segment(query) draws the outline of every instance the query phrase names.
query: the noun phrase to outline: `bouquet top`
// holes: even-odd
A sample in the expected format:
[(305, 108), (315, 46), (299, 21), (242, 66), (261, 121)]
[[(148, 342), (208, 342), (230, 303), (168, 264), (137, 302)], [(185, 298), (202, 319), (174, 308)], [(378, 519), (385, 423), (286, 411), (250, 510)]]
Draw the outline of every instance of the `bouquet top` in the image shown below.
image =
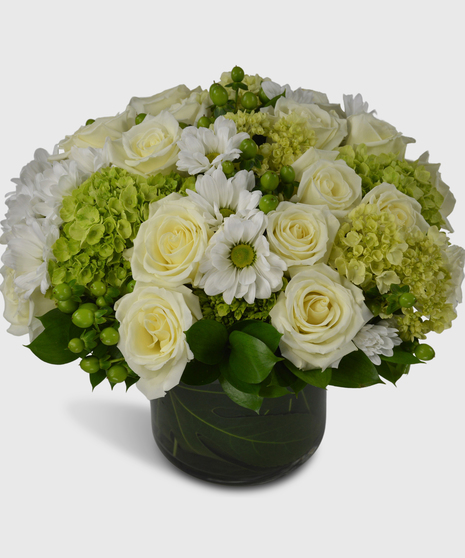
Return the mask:
[(13, 335), (30, 334), (30, 349), (45, 362), (61, 365), (78, 359), (94, 387), (107, 379), (112, 386), (124, 382), (128, 388), (135, 383), (149, 399), (161, 397), (180, 382), (200, 385), (219, 380), (226, 394), (240, 405), (258, 410), (264, 397), (276, 397), (301, 390), (305, 385), (363, 387), (387, 380), (395, 383), (414, 364), (434, 358), (434, 349), (422, 341), (431, 330), (439, 333), (450, 327), (461, 299), (465, 249), (450, 244), (450, 216), (456, 201), (427, 153), (415, 161), (406, 158), (406, 146), (414, 141), (371, 113), (360, 95), (344, 95), (344, 109), (319, 91), (282, 86), (265, 77), (247, 75), (237, 66), (206, 90), (178, 86), (147, 98), (133, 97), (124, 111), (115, 116), (92, 119), (58, 143), (52, 155), (41, 148), (23, 169), (7, 199), (8, 212), (2, 226), (5, 315)]

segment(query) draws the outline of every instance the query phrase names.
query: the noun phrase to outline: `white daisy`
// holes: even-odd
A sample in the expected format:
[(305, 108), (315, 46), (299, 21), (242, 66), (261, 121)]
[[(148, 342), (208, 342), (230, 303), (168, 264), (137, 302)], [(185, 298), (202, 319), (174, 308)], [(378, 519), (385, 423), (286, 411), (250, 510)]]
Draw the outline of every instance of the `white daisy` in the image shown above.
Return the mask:
[(186, 190), (190, 200), (200, 207), (207, 222), (212, 229), (216, 230), (227, 216), (234, 214), (244, 217), (251, 210), (257, 208), (262, 195), (260, 191), (251, 192), (255, 186), (254, 172), (242, 170), (231, 178), (227, 179), (222, 169), (218, 168), (210, 175), (198, 175), (195, 186), (196, 191)]
[(186, 171), (192, 175), (203, 173), (211, 174), (214, 170), (220, 166), (223, 161), (232, 161), (238, 158), (242, 153), (239, 147), (243, 140), (249, 138), (248, 134), (244, 132), (238, 133), (234, 122), (222, 116), (215, 120), (214, 130), (205, 127), (198, 128), (194, 126), (187, 127), (182, 131), (181, 139), (177, 142), (180, 149), (177, 168), (182, 171)]
[(199, 269), (202, 276), (198, 285), (211, 297), (222, 293), (225, 302), (230, 305), (234, 298), (244, 298), (248, 304), (252, 304), (256, 298), (261, 299), (269, 298), (273, 292), (278, 291), (282, 286), (283, 272), (288, 268), (283, 260), (269, 251), (269, 245), (263, 233), (267, 225), (266, 215), (260, 211), (253, 213), (246, 219), (233, 215), (224, 220), (223, 226), (213, 235)]
[(353, 343), (366, 354), (373, 364), (378, 365), (382, 363), (379, 355), (392, 356), (394, 347), (401, 344), (402, 340), (397, 336), (398, 330), (390, 326), (389, 322), (385, 321), (380, 321), (377, 325), (370, 324), (363, 326), (354, 338)]

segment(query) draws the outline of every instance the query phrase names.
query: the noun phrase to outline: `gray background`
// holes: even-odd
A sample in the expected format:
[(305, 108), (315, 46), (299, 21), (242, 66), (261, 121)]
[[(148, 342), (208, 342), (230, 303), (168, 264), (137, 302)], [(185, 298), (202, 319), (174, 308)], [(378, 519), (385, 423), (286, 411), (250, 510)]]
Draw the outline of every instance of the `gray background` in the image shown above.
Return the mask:
[[(120, 385), (112, 394), (107, 384), (91, 392), (88, 377), (74, 364), (57, 368), (40, 362), (22, 346), (28, 339), (9, 336), (3, 321), (0, 332), (1, 353), (0, 424), (1, 432), (0, 521), (5, 532), (0, 540), (0, 554), (9, 558), (44, 556), (50, 558), (148, 556), (252, 557), (315, 556), (319, 558), (463, 557), (464, 456), (463, 443), (465, 377), (463, 368), (465, 309), (461, 307), (453, 329), (431, 339), (438, 357), (427, 366), (417, 366), (395, 387), (388, 385), (357, 391), (329, 388), (327, 431), (319, 451), (305, 467), (283, 481), (257, 488), (231, 489), (205, 484), (176, 471), (158, 452), (151, 437), (148, 401), (133, 387), (126, 395)], [(248, 73), (271, 77), (275, 82), (325, 91), (333, 102), (342, 102), (342, 93), (361, 93), (378, 115), (418, 141), (406, 151), (411, 159), (429, 149), (432, 162), (442, 162), (442, 176), (457, 196), (458, 206), (450, 221), (456, 229), (452, 243), (465, 245), (465, 228), (463, 70), (464, 40), (459, 8), (452, 2), (256, 2), (193, 2), (186, 5), (143, 1), (131, 4), (82, 0), (76, 4), (47, 0), (35, 3), (17, 2), (2, 8), (3, 31), (0, 37), (2, 57), (0, 183), (4, 194), (13, 187), (9, 182), (40, 146), (52, 151), (54, 144), (90, 118), (122, 112), (131, 96), (148, 96), (181, 83), (205, 88), (238, 63)]]

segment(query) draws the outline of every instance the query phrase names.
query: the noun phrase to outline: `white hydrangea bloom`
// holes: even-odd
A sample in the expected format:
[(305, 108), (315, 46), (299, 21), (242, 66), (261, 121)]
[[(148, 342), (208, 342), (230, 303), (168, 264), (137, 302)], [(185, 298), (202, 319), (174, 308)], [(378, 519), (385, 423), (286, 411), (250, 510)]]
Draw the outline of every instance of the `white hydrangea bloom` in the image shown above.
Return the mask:
[(203, 212), (204, 217), (211, 228), (215, 230), (221, 225), (225, 217), (235, 214), (243, 216), (249, 211), (254, 209), (258, 206), (262, 193), (259, 191), (251, 192), (255, 186), (255, 179), (253, 171), (239, 171), (234, 177), (227, 179), (221, 168), (217, 168), (211, 175), (201, 175), (198, 177), (195, 185), (196, 191), (186, 190), (191, 201), (195, 203)]
[(215, 120), (213, 130), (204, 127), (198, 128), (194, 126), (187, 127), (182, 131), (181, 139), (177, 142), (180, 149), (177, 165), (178, 170), (185, 171), (192, 175), (203, 173), (211, 174), (217, 168), (225, 161), (232, 161), (240, 157), (241, 153), (239, 146), (243, 140), (250, 137), (246, 132), (237, 133), (236, 125), (233, 121), (221, 116)]
[(383, 321), (379, 321), (376, 325), (370, 324), (363, 326), (353, 340), (353, 343), (366, 354), (373, 364), (380, 365), (381, 361), (380, 355), (389, 357), (393, 355), (393, 348), (403, 342), (397, 334), (398, 330), (390, 326), (389, 322)]
[(202, 275), (198, 286), (204, 289), (207, 295), (211, 296), (222, 294), (225, 302), (230, 305), (234, 298), (244, 298), (248, 304), (252, 304), (256, 298), (261, 299), (269, 298), (273, 292), (278, 291), (282, 286), (283, 273), (287, 267), (283, 260), (276, 255), (270, 252), (268, 242), (263, 234), (267, 224), (267, 217), (262, 211), (253, 212), (247, 219), (234, 215), (226, 218), (223, 225), (213, 236), (202, 261), (199, 270)]

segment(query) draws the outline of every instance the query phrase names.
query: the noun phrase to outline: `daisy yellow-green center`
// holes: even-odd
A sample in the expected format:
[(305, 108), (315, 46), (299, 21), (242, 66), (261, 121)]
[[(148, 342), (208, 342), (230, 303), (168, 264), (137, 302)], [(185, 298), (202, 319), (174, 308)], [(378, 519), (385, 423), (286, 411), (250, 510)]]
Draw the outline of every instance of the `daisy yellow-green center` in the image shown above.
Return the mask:
[(235, 267), (242, 269), (242, 268), (247, 267), (253, 264), (255, 260), (255, 251), (250, 245), (246, 244), (238, 244), (231, 250), (230, 254), (230, 258)]
[(206, 154), (206, 156), (210, 163), (212, 163), (219, 155), (219, 153), (217, 152), (214, 152)]
[(227, 208), (221, 208), (219, 211), (221, 215), (225, 218), (235, 214), (235, 211), (231, 209)]

